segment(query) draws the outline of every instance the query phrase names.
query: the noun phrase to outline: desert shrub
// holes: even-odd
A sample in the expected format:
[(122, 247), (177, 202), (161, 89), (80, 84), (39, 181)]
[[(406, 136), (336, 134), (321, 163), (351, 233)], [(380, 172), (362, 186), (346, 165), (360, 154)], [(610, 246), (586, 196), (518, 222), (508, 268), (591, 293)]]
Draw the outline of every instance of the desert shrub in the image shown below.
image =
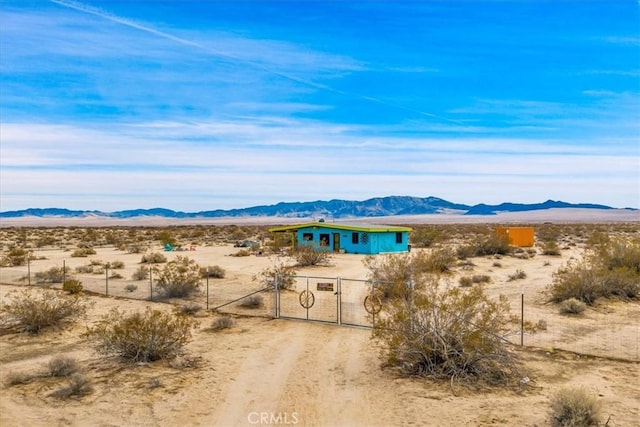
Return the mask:
[(471, 277), (469, 276), (462, 276), (464, 277), (460, 277), (459, 282), (460, 286), (464, 287), (468, 287), (472, 286), (473, 282)]
[(125, 264), (123, 261), (119, 260), (115, 260), (110, 263), (110, 268), (115, 269), (123, 269), (125, 268)]
[(201, 276), (204, 278), (208, 277), (211, 278), (222, 279), (226, 276), (226, 271), (221, 267), (217, 265), (213, 265), (213, 266), (206, 267), (202, 267), (200, 270)]
[(128, 292), (133, 292), (138, 289), (137, 285), (133, 284), (127, 284), (124, 288), (125, 291)]
[(262, 306), (264, 301), (262, 295), (256, 294), (243, 298), (239, 303), (241, 307), (254, 309)]
[(557, 256), (561, 255), (560, 248), (557, 242), (553, 241), (547, 241), (543, 243), (542, 250), (542, 254), (544, 255), (553, 256)]
[(63, 355), (54, 356), (47, 364), (45, 375), (52, 377), (67, 377), (79, 371), (80, 367), (76, 359)]
[(70, 377), (68, 385), (52, 393), (51, 396), (56, 398), (65, 399), (71, 397), (81, 397), (91, 393), (94, 389), (92, 382), (83, 374), (79, 373), (75, 373)]
[(517, 269), (515, 273), (508, 275), (508, 281), (513, 281), (523, 279), (527, 277), (526, 272), (522, 270), (518, 269)]
[(583, 389), (575, 389), (565, 388), (557, 392), (552, 399), (551, 405), (552, 409), (551, 420), (553, 426), (560, 427), (578, 427), (597, 426), (600, 422), (600, 403)]
[(412, 247), (420, 248), (424, 248), (431, 247), (435, 243), (441, 240), (441, 232), (438, 230), (433, 228), (419, 227), (411, 231), (410, 236), (410, 240)]
[(117, 273), (112, 273), (109, 277), (109, 279), (122, 279), (125, 277), (121, 275), (122, 274), (115, 272)]
[(492, 235), (479, 237), (473, 242), (467, 245), (464, 245), (457, 248), (457, 256), (462, 259), (474, 256), (483, 256), (499, 254), (504, 255), (510, 253), (511, 249), (509, 242), (508, 236), (502, 236), (491, 234)]
[(21, 372), (22, 371), (16, 372), (12, 371), (7, 374), (5, 381), (6, 385), (9, 386), (19, 385), (26, 384), (34, 380), (38, 375), (33, 373)]
[(166, 245), (168, 244), (172, 246), (176, 246), (177, 244), (177, 239), (171, 231), (167, 230), (162, 230), (157, 234), (156, 238), (163, 244), (161, 245)]
[(296, 261), (296, 265), (299, 267), (322, 265), (328, 265), (332, 258), (331, 255), (327, 250), (319, 250), (310, 245), (299, 245), (291, 254), (292, 258)]
[(107, 355), (115, 355), (134, 362), (148, 362), (163, 359), (172, 359), (181, 354), (183, 347), (190, 339), (191, 331), (196, 325), (194, 319), (187, 316), (147, 308), (146, 311), (129, 314), (120, 311), (116, 308), (102, 318), (97, 325), (89, 329), (85, 336), (92, 342), (99, 353)]
[(149, 278), (149, 267), (142, 265), (137, 268), (132, 275), (132, 279), (135, 280), (144, 280), (148, 278)]
[(189, 296), (199, 290), (201, 278), (200, 273), (200, 267), (192, 260), (185, 256), (177, 256), (176, 259), (166, 264), (164, 268), (160, 271), (157, 283), (157, 287), (161, 296), (169, 298), (180, 298)]
[(185, 315), (189, 315), (192, 316), (198, 313), (202, 308), (203, 307), (196, 303), (188, 303), (183, 305), (178, 308), (178, 312)]
[(231, 256), (238, 257), (243, 257), (250, 256), (252, 252), (246, 249), (240, 249), (240, 250), (233, 254), (231, 254)]
[(87, 257), (87, 256), (96, 254), (96, 251), (92, 248), (77, 248), (71, 253), (71, 257)]
[(586, 304), (583, 302), (575, 298), (570, 298), (565, 300), (560, 303), (560, 312), (564, 314), (580, 314), (586, 310)]
[(62, 295), (54, 291), (34, 292), (25, 291), (8, 294), (8, 301), (0, 304), (0, 317), (5, 327), (16, 327), (20, 330), (31, 333), (39, 333), (43, 328), (60, 324), (66, 321), (72, 321), (84, 315), (89, 305), (77, 295), (70, 296)]
[(135, 254), (139, 254), (144, 252), (147, 250), (147, 246), (139, 243), (132, 243), (134, 244), (122, 245), (121, 244), (121, 249), (126, 251), (128, 253)]
[(147, 263), (152, 264), (163, 263), (167, 262), (167, 259), (165, 255), (161, 253), (157, 252), (152, 252), (154, 253), (149, 253), (142, 256), (141, 261), (141, 263)]
[(61, 283), (64, 281), (66, 274), (65, 269), (58, 267), (51, 267), (50, 269), (40, 272), (36, 272), (34, 276), (36, 283)]
[(491, 280), (490, 276), (486, 275), (475, 275), (471, 276), (464, 276), (459, 279), (459, 282), (460, 286), (465, 287), (472, 286), (470, 285), (484, 283), (489, 283)]
[(271, 266), (261, 271), (258, 275), (254, 276), (253, 280), (257, 280), (265, 287), (274, 287), (277, 279), (279, 289), (292, 289), (295, 285), (296, 266), (288, 265), (285, 261), (278, 257), (273, 257)]
[(397, 367), (402, 373), (440, 379), (456, 379), (466, 382), (484, 383), (493, 385), (510, 383), (521, 378), (518, 360), (508, 347), (505, 337), (509, 333), (512, 320), (508, 299), (502, 295), (497, 301), (485, 295), (481, 287), (472, 287), (464, 290), (458, 287), (442, 287), (437, 276), (424, 277), (419, 291), (412, 292), (405, 298), (396, 298), (385, 304), (383, 314), (374, 326), (373, 336), (382, 344), (388, 366)]
[(233, 319), (229, 316), (221, 316), (214, 319), (211, 325), (211, 329), (215, 331), (223, 330), (224, 329), (228, 329), (232, 327), (234, 323)]
[(546, 320), (544, 319), (539, 319), (535, 326), (536, 330), (540, 330), (545, 331), (548, 329), (548, 324)]
[(502, 267), (502, 263), (498, 261), (496, 261), (492, 263), (492, 266), (497, 268), (501, 268)]
[(0, 261), (0, 266), (8, 267), (25, 265), (27, 263), (27, 259), (29, 255), (29, 251), (23, 248), (19, 247), (11, 247), (7, 253), (3, 257)]
[(65, 280), (62, 286), (62, 290), (70, 294), (78, 294), (82, 292), (83, 288), (81, 281), (80, 281), (76, 279), (68, 279), (66, 280)]
[(447, 247), (448, 248), (440, 248), (429, 252), (423, 251), (416, 252), (412, 257), (411, 263), (418, 272), (433, 273), (443, 273), (450, 272), (456, 261), (456, 254), (452, 249)]
[(105, 263), (101, 260), (97, 259), (91, 259), (89, 263), (90, 263), (91, 266), (103, 266), (104, 264)]
[(79, 266), (75, 268), (75, 272), (81, 274), (89, 274), (93, 273), (93, 269), (94, 270), (92, 265), (82, 265), (84, 266)]

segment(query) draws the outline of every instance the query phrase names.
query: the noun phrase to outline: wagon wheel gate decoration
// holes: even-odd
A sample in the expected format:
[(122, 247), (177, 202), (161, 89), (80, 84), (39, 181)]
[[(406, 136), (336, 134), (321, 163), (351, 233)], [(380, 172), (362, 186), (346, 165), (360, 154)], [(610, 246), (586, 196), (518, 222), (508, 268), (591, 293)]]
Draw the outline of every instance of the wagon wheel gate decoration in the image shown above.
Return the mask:
[(315, 299), (314, 293), (308, 290), (305, 290), (300, 293), (299, 297), (299, 301), (302, 307), (306, 309), (310, 308), (314, 305)]
[(382, 301), (377, 292), (373, 292), (365, 297), (364, 304), (365, 309), (369, 314), (374, 315), (378, 314), (382, 308)]

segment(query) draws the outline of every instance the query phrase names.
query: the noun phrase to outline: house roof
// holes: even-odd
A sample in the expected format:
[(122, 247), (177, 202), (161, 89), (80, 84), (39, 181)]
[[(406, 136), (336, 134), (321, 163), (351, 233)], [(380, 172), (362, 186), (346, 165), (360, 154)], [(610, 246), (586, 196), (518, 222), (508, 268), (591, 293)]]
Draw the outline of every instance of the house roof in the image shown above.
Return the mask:
[(333, 229), (355, 231), (374, 233), (381, 232), (409, 232), (413, 229), (409, 227), (395, 226), (372, 224), (358, 223), (338, 223), (316, 222), (299, 224), (269, 228), (269, 232), (275, 232), (273, 233), (292, 231), (296, 231), (299, 229), (313, 227), (319, 227)]

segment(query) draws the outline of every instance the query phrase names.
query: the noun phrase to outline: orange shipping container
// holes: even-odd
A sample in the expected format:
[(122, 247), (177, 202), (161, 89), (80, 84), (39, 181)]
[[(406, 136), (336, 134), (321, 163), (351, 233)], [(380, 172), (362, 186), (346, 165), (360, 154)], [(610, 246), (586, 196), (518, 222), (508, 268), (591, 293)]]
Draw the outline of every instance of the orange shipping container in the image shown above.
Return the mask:
[(508, 237), (510, 245), (521, 247), (530, 247), (534, 246), (534, 227), (496, 227), (495, 231), (496, 235), (500, 236), (504, 236)]

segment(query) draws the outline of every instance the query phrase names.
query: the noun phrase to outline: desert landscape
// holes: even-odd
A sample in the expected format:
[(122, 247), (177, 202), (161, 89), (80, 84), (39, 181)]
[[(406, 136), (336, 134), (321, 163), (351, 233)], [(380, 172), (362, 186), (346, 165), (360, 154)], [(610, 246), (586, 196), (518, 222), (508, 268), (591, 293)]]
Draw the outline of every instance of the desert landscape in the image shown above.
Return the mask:
[[(522, 363), (525, 373), (518, 387), (493, 387), (409, 376), (385, 366), (384, 345), (372, 337), (371, 327), (340, 326), (325, 322), (275, 318), (272, 294), (264, 290), (264, 272), (294, 260), (269, 249), (270, 237), (265, 222), (238, 221), (198, 224), (143, 222), (93, 223), (89, 220), (60, 224), (1, 222), (2, 259), (6, 259), (17, 246), (30, 252), (28, 264), (0, 267), (0, 301), (7, 304), (19, 290), (39, 294), (49, 287), (62, 294), (62, 283), (39, 283), (35, 275), (63, 266), (85, 288), (81, 298), (90, 303), (86, 315), (79, 320), (44, 329), (36, 335), (5, 326), (0, 337), (0, 421), (3, 426), (76, 425), (197, 425), (222, 426), (281, 425), (322, 426), (489, 426), (551, 426), (551, 399), (565, 387), (584, 389), (601, 407), (600, 424), (611, 426), (640, 425), (640, 393), (637, 385), (640, 372), (640, 304), (638, 300), (600, 299), (575, 316), (561, 313), (558, 304), (549, 302), (547, 290), (557, 271), (570, 262), (580, 262), (592, 241), (603, 235), (637, 240), (640, 230), (637, 214), (619, 219), (569, 216), (561, 220), (549, 216), (520, 216), (464, 223), (441, 219), (430, 224), (419, 218), (383, 219), (412, 226), (412, 255), (461, 246), (481, 236), (490, 235), (496, 222), (534, 225), (537, 245), (502, 255), (473, 256), (457, 260), (442, 280), (450, 287), (461, 287), (465, 277), (488, 277), (480, 285), (489, 297), (507, 296), (513, 312), (535, 327), (522, 335), (515, 323), (508, 348)], [(150, 307), (168, 313), (188, 313), (196, 324), (182, 354), (175, 359), (136, 363), (98, 353), (83, 334), (114, 308), (133, 313)], [(166, 264), (185, 256), (198, 266), (223, 271), (222, 278), (201, 279), (199, 291), (187, 298), (154, 298), (148, 277), (133, 279), (144, 255), (163, 254)], [(335, 253), (326, 264), (296, 267), (296, 276), (366, 280), (369, 275), (363, 255)], [(74, 359), (88, 384), (86, 392), (62, 398), (59, 392), (69, 380), (46, 374), (47, 364), (60, 354)], [(185, 251), (164, 251), (163, 238), (173, 238)], [(255, 293), (263, 298), (254, 306), (243, 304), (243, 296)], [(246, 240), (260, 243), (260, 250), (237, 246)], [(230, 319), (229, 327), (216, 328), (221, 318)], [(353, 303), (360, 304), (363, 293), (353, 292)], [(289, 293), (297, 299), (300, 282)], [(549, 251), (549, 241), (555, 242), (554, 251)]]

